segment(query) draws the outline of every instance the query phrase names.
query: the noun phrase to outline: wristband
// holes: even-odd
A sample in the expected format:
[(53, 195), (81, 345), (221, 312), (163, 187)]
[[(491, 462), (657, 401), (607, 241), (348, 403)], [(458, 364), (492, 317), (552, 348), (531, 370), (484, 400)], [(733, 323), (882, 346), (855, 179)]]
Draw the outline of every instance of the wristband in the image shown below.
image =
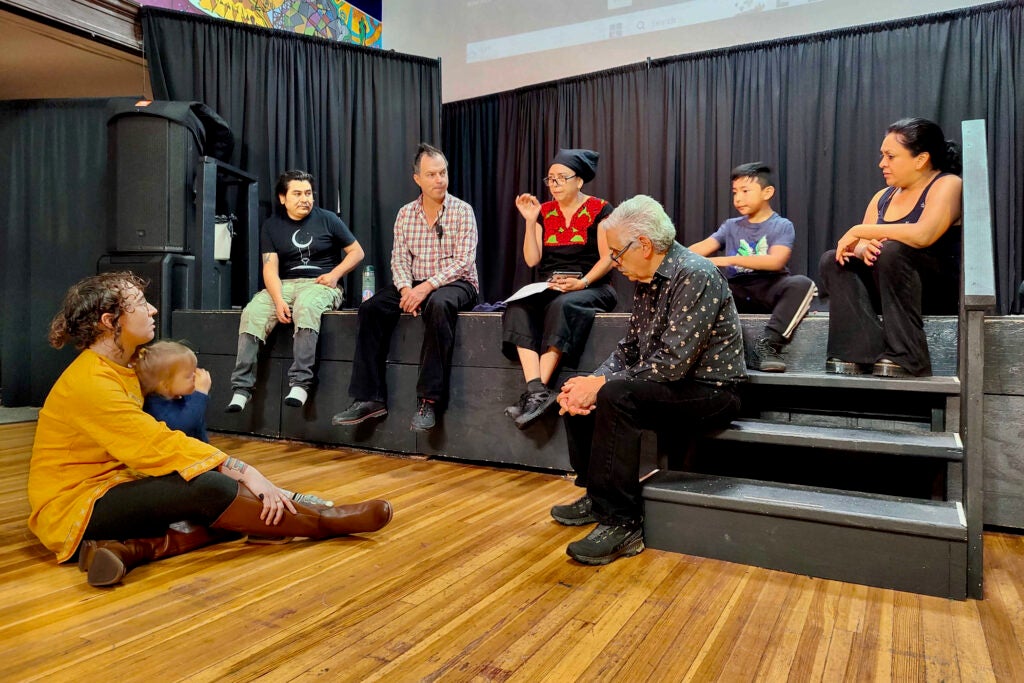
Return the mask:
[(588, 288), (591, 284), (589, 280), (586, 276), (580, 277), (580, 281), (584, 283), (584, 288)]

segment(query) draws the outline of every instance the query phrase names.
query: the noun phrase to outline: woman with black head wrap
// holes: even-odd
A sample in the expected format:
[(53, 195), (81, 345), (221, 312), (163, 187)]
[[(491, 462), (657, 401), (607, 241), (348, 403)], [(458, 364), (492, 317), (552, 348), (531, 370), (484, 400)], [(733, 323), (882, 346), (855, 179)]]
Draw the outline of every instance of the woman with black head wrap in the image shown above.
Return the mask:
[(521, 362), (527, 387), (516, 405), (508, 407), (505, 412), (522, 430), (554, 405), (559, 390), (549, 386), (563, 357), (575, 358), (584, 347), (597, 311), (611, 311), (617, 303), (615, 292), (609, 282), (610, 261), (604, 234), (597, 227), (613, 208), (610, 202), (582, 193), (583, 185), (595, 177), (599, 153), (583, 149), (560, 149), (543, 180), (553, 199), (542, 204), (533, 194), (520, 194), (515, 205), (526, 221), (523, 252), (525, 262), (550, 283), (547, 290), (509, 304), (503, 319), (503, 342), (506, 355)]

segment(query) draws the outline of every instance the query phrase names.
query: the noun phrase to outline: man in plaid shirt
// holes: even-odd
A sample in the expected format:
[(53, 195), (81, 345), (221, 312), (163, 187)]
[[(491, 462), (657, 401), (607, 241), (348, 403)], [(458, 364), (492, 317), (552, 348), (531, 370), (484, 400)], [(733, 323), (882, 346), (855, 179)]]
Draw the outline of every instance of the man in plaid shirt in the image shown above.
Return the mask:
[(395, 224), (391, 266), (393, 284), (383, 288), (358, 308), (359, 328), (349, 394), (354, 400), (350, 407), (332, 419), (334, 425), (356, 425), (368, 419), (387, 415), (387, 389), (385, 377), (385, 364), (392, 334), (402, 312), (423, 317), (425, 328), (417, 387), (417, 409), (411, 421), (411, 430), (428, 431), (436, 425), (436, 410), (447, 398), (457, 313), (471, 308), (478, 301), (478, 279), (475, 261), (478, 237), (475, 216), (469, 204), (447, 193), (448, 182), (447, 161), (441, 151), (427, 144), (420, 144), (413, 162), (413, 179), (422, 191), (420, 197), (399, 209)]

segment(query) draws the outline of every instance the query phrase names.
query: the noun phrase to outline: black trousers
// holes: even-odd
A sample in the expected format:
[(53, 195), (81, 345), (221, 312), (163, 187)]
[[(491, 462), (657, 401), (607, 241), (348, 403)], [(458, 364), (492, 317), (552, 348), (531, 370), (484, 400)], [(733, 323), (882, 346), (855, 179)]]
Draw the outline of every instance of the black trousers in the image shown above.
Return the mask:
[(177, 473), (156, 477), (149, 477), (114, 486), (97, 501), (83, 536), (84, 540), (121, 540), (163, 536), (172, 523), (186, 521), (202, 526), (211, 525), (235, 499), (239, 485), (237, 481), (217, 471), (209, 471), (186, 481)]
[(932, 374), (922, 313), (955, 313), (957, 308), (960, 265), (940, 250), (914, 248), (892, 240), (884, 242), (880, 255), (870, 268), (859, 259), (854, 259), (841, 266), (835, 260), (835, 250), (828, 251), (821, 257), (819, 268), (823, 288), (829, 296), (829, 330), (827, 355), (841, 360), (865, 364), (873, 363), (882, 358), (892, 360), (913, 375), (923, 376)]
[(593, 513), (600, 523), (613, 525), (638, 524), (643, 520), (643, 504), (639, 476), (641, 433), (644, 429), (659, 431), (681, 429), (698, 433), (727, 424), (739, 411), (740, 400), (735, 388), (716, 386), (686, 379), (674, 382), (656, 382), (640, 380), (611, 380), (598, 392), (596, 408), (589, 416), (565, 416), (570, 461), (577, 474), (576, 485), (586, 488), (593, 502)]
[(542, 354), (552, 347), (559, 349), (565, 356), (565, 362), (575, 364), (587, 341), (597, 311), (607, 312), (613, 310), (618, 300), (614, 288), (607, 284), (599, 284), (582, 290), (563, 293), (553, 290), (548, 290), (509, 304), (502, 318), (502, 330), (503, 352), (511, 361), (519, 362), (517, 346)]
[[(446, 401), (454, 344), (454, 335), (459, 311), (467, 310), (476, 304), (478, 297), (476, 289), (468, 282), (460, 280), (441, 287), (430, 294), (422, 304), (420, 314), (424, 324), (424, 337), (421, 349), (417, 396), (442, 403)], [(400, 295), (395, 286), (389, 285), (361, 304), (358, 311), (359, 325), (352, 376), (349, 388), (349, 395), (356, 400), (387, 401), (386, 362), (392, 335), (402, 312), (399, 307)]]
[(765, 328), (774, 341), (780, 343), (788, 343), (796, 327), (805, 315), (815, 290), (815, 283), (807, 276), (776, 273), (754, 273), (736, 276), (728, 281), (738, 312), (743, 313), (767, 313), (772, 314)]

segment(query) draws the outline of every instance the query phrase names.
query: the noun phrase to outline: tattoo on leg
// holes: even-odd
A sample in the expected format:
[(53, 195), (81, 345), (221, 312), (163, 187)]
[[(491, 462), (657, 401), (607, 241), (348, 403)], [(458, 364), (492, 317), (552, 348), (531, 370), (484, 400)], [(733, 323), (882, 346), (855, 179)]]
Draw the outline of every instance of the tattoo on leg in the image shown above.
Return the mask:
[(236, 458), (229, 456), (227, 460), (225, 461), (224, 466), (226, 469), (239, 471), (239, 473), (243, 473), (248, 468), (247, 464), (240, 460)]

